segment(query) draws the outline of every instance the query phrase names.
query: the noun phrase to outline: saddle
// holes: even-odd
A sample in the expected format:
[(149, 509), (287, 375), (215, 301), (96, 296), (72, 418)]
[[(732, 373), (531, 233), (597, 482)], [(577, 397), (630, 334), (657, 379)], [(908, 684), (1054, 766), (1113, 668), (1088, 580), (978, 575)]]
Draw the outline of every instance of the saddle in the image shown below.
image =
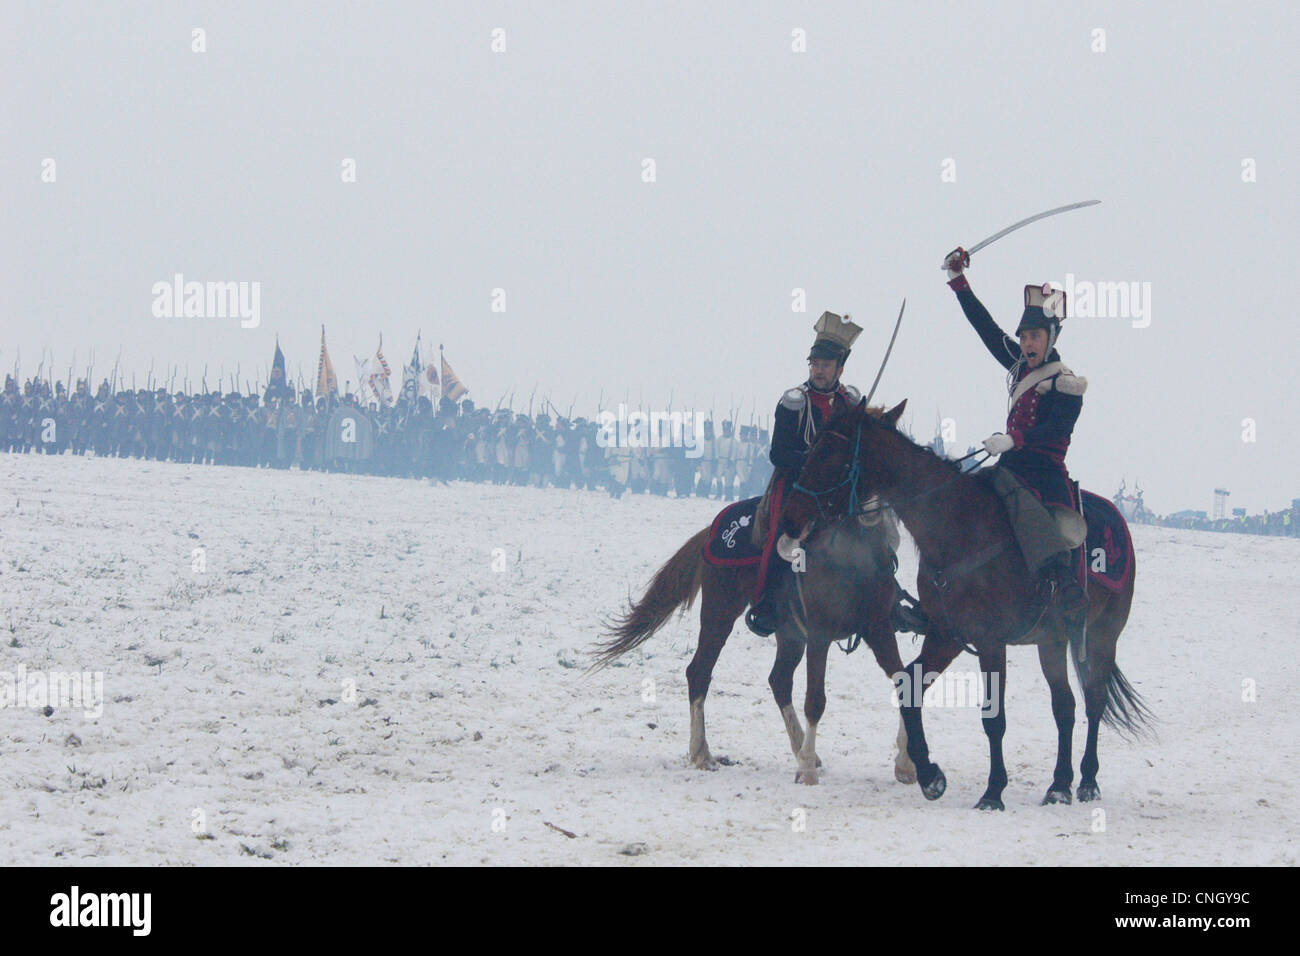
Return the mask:
[[(1110, 500), (1073, 485), (1076, 498), (1082, 501), (1083, 514), (1063, 507), (1042, 504), (1033, 493), (1014, 476), (998, 468), (978, 473), (1004, 501), (1009, 519), (1028, 568), (1034, 573), (1049, 558), (1063, 550), (1071, 551), (1071, 563), (1080, 586), (1086, 590), (1095, 585), (1116, 593), (1127, 586), (1133, 574), (1133, 545), (1126, 521)], [(1011, 644), (1040, 643), (1047, 635), (1032, 623), (1025, 633)], [(962, 571), (968, 571), (992, 558), (997, 552), (991, 547), (963, 563)], [(1027, 620), (1041, 620), (1044, 607), (1026, 609)]]
[(1037, 495), (1008, 470), (1000, 468), (991, 468), (977, 474), (988, 482), (1004, 503), (1008, 517), (1025, 561), (1031, 572), (1035, 572), (1054, 555), (1064, 550), (1072, 550), (1084, 543), (1086, 535), (1085, 519), (1074, 510), (1042, 503)]

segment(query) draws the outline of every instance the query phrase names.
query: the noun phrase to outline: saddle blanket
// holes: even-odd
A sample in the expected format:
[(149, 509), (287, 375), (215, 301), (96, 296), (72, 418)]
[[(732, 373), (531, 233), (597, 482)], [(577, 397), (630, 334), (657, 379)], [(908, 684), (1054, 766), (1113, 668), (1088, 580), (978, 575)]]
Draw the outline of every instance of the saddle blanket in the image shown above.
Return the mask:
[(755, 497), (736, 502), (723, 508), (714, 519), (702, 556), (708, 563), (719, 566), (746, 566), (758, 564), (762, 559), (764, 549), (753, 542), (753, 528), (756, 511), (761, 498)]
[(1082, 489), (1083, 510), (1087, 525), (1086, 551), (1085, 558), (1088, 571), (1088, 586), (1095, 584), (1117, 592), (1127, 587), (1133, 575), (1133, 546), (1126, 520), (1111, 500)]

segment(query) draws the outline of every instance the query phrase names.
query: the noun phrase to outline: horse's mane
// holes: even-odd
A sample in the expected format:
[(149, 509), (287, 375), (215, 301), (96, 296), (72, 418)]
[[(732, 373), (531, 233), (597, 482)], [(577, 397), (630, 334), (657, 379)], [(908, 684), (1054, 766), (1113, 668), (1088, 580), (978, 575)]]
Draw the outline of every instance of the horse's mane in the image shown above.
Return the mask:
[[(899, 430), (896, 425), (887, 425), (889, 429), (919, 451), (925, 452), (942, 464), (959, 473), (965, 473), (958, 461), (941, 456), (928, 446), (920, 444)], [(875, 419), (883, 426), (884, 415), (890, 410), (884, 406), (868, 406), (865, 410), (867, 415)], [(828, 421), (827, 426), (831, 427), (835, 421), (847, 415), (852, 406), (844, 406), (845, 410), (835, 415)]]

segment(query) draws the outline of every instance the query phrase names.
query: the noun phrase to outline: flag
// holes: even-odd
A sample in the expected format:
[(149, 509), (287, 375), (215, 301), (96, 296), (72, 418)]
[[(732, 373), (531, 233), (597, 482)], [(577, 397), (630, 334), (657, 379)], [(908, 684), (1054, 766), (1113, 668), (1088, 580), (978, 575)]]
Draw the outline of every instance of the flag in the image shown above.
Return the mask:
[(264, 396), (265, 401), (284, 395), (286, 377), (285, 358), (279, 346), (277, 335), (275, 350), (268, 383)]
[(370, 389), (381, 405), (389, 405), (393, 404), (391, 388), (389, 382), (391, 370), (382, 353), (382, 334), (381, 334), (374, 362), (371, 365), (371, 370), (369, 380)]
[(442, 355), (442, 350), (440, 345), (440, 356), (442, 387), (442, 396), (456, 401), (468, 393), (468, 389), (461, 381), (451, 368)]
[(438, 366), (432, 360), (431, 355), (424, 363), (420, 384), (421, 394), (427, 397), (436, 404), (440, 396)]
[(417, 332), (417, 340), (410, 363), (403, 369), (403, 378), (402, 393), (407, 402), (414, 406), (419, 394), (419, 385), (421, 378), (420, 349), (420, 336)]
[(324, 325), (322, 326), (320, 357), (318, 361), (317, 396), (329, 396), (337, 394), (337, 379), (326, 348)]

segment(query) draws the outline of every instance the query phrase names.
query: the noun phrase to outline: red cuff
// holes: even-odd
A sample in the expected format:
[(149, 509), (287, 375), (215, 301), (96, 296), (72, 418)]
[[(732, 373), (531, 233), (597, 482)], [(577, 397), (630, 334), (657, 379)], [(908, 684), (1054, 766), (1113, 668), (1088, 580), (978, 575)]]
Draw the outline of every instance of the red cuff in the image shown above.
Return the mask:
[(1018, 450), (1024, 447), (1024, 436), (1022, 431), (1018, 430), (1013, 430), (1008, 433), (1013, 440), (1014, 444), (1014, 449)]
[(961, 274), (947, 283), (954, 292), (958, 292), (963, 290), (970, 289), (969, 284), (964, 274)]

